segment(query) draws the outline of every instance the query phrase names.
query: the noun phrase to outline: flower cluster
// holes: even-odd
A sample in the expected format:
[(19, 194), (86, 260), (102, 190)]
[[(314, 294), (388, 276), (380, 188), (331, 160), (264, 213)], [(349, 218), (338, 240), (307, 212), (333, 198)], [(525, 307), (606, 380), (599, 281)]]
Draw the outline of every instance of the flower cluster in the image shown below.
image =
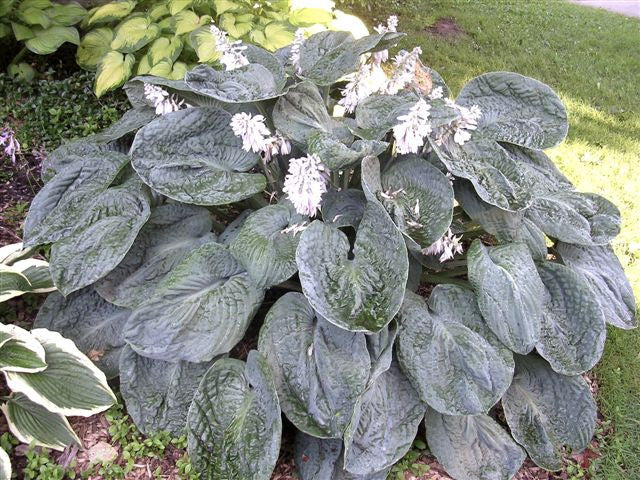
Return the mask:
[(178, 99), (178, 98), (175, 94), (171, 95), (167, 91), (160, 87), (155, 85), (144, 83), (144, 97), (151, 102), (155, 109), (156, 115), (161, 115), (179, 110), (183, 107), (188, 108), (191, 106), (183, 101), (185, 100)]
[(216, 44), (216, 49), (220, 52), (221, 56), (219, 60), (225, 67), (227, 71), (236, 69), (249, 64), (248, 60), (243, 53), (247, 48), (247, 46), (243, 46), (241, 41), (236, 41), (230, 42), (226, 33), (213, 24), (212, 23), (210, 30), (214, 37)]
[(359, 102), (376, 92), (381, 91), (385, 86), (387, 82), (387, 78), (384, 72), (380, 66), (376, 64), (369, 64), (365, 63), (360, 66), (359, 70), (355, 73), (342, 91), (342, 99), (337, 103), (345, 107), (346, 112), (351, 113), (354, 111)]
[(265, 120), (264, 116), (241, 112), (233, 115), (230, 125), (234, 134), (242, 139), (243, 143), (243, 150), (250, 151), (261, 154), (266, 162), (270, 161), (275, 154), (288, 155), (291, 151), (291, 146), (289, 141), (278, 132), (273, 136), (265, 124)]
[(408, 85), (412, 83), (415, 77), (416, 68), (419, 66), (419, 57), (422, 53), (421, 47), (414, 47), (410, 53), (402, 49), (394, 58), (394, 71), (393, 76), (389, 80), (386, 86), (384, 93), (393, 95), (397, 93)]
[(294, 67), (297, 74), (301, 73), (300, 57), (302, 44), (304, 43), (305, 37), (304, 30), (300, 29), (300, 28), (296, 30), (294, 40), (291, 46), (290, 55), (290, 62)]
[(289, 199), (292, 203), (298, 213), (309, 216), (315, 215), (320, 207), (323, 194), (327, 191), (328, 176), (328, 172), (318, 156), (312, 154), (304, 157), (290, 159), (288, 173), (285, 178), (283, 192), (287, 194)]
[[(380, 24), (374, 28), (377, 33), (382, 34), (392, 32), (397, 32), (397, 28), (399, 21), (397, 16), (393, 15), (387, 19), (387, 25)], [(386, 49), (381, 51), (373, 53), (373, 57), (375, 64), (379, 65), (387, 61), (389, 57), (388, 49), (387, 51)]]
[(462, 236), (454, 236), (450, 229), (449, 229), (445, 235), (423, 251), (424, 255), (440, 255), (439, 260), (441, 263), (454, 258), (455, 254), (463, 254), (463, 246), (461, 242)]
[(21, 145), (15, 137), (15, 133), (12, 129), (8, 127), (4, 127), (0, 132), (0, 146), (4, 146), (4, 155), (11, 159), (13, 164), (15, 164), (16, 154), (20, 153), (21, 149)]
[(400, 154), (417, 153), (424, 144), (424, 139), (431, 131), (431, 126), (429, 122), (430, 111), (431, 107), (424, 99), (420, 99), (409, 111), (407, 114), (398, 117), (400, 123), (393, 127), (393, 132), (395, 140), (396, 151)]

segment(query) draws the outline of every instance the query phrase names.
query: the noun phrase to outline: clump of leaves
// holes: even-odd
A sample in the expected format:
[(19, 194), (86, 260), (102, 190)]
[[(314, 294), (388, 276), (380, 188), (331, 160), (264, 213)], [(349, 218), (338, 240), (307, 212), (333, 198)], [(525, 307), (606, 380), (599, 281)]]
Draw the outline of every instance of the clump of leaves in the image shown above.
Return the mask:
[[(548, 85), (514, 73), (494, 72), (471, 79), (454, 102), (441, 76), (419, 62), (419, 49), (397, 53), (392, 65), (382, 66), (399, 37), (393, 21), (360, 40), (344, 32), (320, 32), (272, 54), (256, 46), (234, 52), (237, 67), (223, 72), (202, 64), (181, 81), (139, 76), (125, 87), (133, 108), (106, 131), (62, 147), (52, 154), (44, 176), (50, 179), (31, 205), (25, 226), (26, 245), (51, 244), (50, 270), (58, 292), (48, 296), (35, 324), (58, 330), (74, 339), (112, 377), (118, 376), (129, 414), (144, 433), (166, 430), (178, 435), (186, 426), (190, 459), (204, 478), (269, 479), (279, 454), (283, 412), (298, 430), (294, 456), (302, 479), (382, 479), (409, 450), (423, 421), (430, 450), (455, 479), (511, 478), (528, 455), (544, 469), (560, 469), (564, 446), (584, 450), (595, 429), (596, 405), (581, 374), (595, 365), (603, 351), (606, 321), (620, 328), (634, 328), (635, 301), (623, 271), (608, 244), (621, 230), (618, 209), (599, 195), (577, 192), (542, 151), (563, 141), (568, 127), (565, 107)], [(229, 358), (229, 352), (259, 327), (257, 346), (245, 359)], [(499, 421), (494, 407), (501, 401), (507, 423)], [(427, 301), (415, 291), (431, 292)]]

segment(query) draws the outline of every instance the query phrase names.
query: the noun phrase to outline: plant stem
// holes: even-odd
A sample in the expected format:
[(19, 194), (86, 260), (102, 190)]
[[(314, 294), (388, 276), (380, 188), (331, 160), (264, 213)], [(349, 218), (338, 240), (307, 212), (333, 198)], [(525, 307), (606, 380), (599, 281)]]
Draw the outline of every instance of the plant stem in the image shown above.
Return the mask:
[(11, 62), (12, 66), (13, 64), (17, 64), (21, 61), (28, 51), (29, 50), (25, 47), (23, 47), (13, 59)]
[(275, 288), (279, 288), (284, 289), (300, 292), (302, 291), (301, 286), (296, 282), (289, 280), (288, 280), (276, 285), (275, 284)]

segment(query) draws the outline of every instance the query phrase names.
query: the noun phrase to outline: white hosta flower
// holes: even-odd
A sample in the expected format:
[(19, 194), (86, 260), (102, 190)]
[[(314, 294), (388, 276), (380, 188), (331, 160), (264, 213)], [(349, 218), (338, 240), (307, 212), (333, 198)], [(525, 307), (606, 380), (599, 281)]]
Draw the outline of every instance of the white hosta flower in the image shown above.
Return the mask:
[(16, 154), (21, 153), (21, 145), (15, 137), (15, 133), (12, 129), (8, 127), (4, 127), (0, 132), (0, 146), (3, 146), (4, 155), (11, 159), (13, 164), (15, 164), (16, 158)]
[(151, 102), (155, 109), (155, 113), (158, 115), (164, 115), (164, 114), (180, 110), (183, 106), (188, 109), (191, 106), (183, 101), (185, 100), (181, 100), (174, 94), (172, 95), (161, 87), (155, 85), (144, 83), (144, 97)]
[(303, 30), (299, 28), (296, 30), (294, 40), (292, 44), (291, 43), (290, 60), (291, 64), (293, 65), (297, 74), (301, 74), (300, 57), (301, 47), (305, 40), (305, 35)]
[(455, 254), (462, 254), (464, 250), (461, 242), (462, 236), (454, 236), (450, 229), (449, 229), (445, 235), (423, 251), (424, 255), (440, 255), (439, 260), (442, 263), (450, 259), (454, 258)]
[(242, 112), (233, 115), (230, 124), (234, 134), (242, 139), (243, 143), (243, 149), (246, 151), (252, 151), (257, 153), (263, 151), (265, 147), (267, 138), (270, 136), (270, 131), (266, 126), (264, 117), (261, 115), (252, 116), (251, 114)]
[(401, 122), (393, 127), (393, 131), (395, 140), (396, 151), (401, 154), (417, 153), (424, 144), (424, 139), (431, 131), (431, 126), (429, 122), (430, 110), (431, 107), (424, 99), (420, 99), (410, 110), (407, 114), (397, 118)]
[(285, 234), (292, 233), (294, 237), (299, 233), (303, 232), (308, 226), (310, 224), (307, 222), (304, 222), (300, 223), (291, 225), (280, 231), (280, 233)]
[(434, 100), (443, 98), (444, 94), (442, 85), (437, 87), (433, 88), (429, 95), (429, 99)]
[(393, 95), (397, 93), (406, 86), (414, 81), (417, 62), (419, 61), (419, 55), (423, 53), (420, 47), (416, 47), (410, 52), (403, 50), (398, 53), (394, 60), (394, 72), (386, 87), (385, 92), (386, 93)]
[(352, 113), (355, 109), (360, 101), (379, 91), (385, 87), (387, 82), (387, 78), (382, 68), (378, 65), (362, 64), (357, 72), (351, 76), (351, 79), (342, 91), (343, 98), (339, 100), (338, 104), (344, 107), (347, 113)]
[(459, 109), (461, 114), (461, 118), (457, 123), (454, 135), (454, 141), (460, 145), (462, 145), (471, 138), (471, 131), (476, 130), (477, 128), (477, 123), (482, 114), (480, 109), (476, 104), (470, 108), (459, 106)]
[(219, 60), (224, 66), (227, 71), (236, 69), (249, 64), (249, 63), (243, 52), (248, 48), (245, 46), (241, 45), (242, 41), (236, 41), (230, 42), (226, 33), (213, 24), (211, 24), (210, 29), (216, 43), (216, 49), (222, 54)]
[[(373, 27), (375, 31), (380, 34), (392, 32), (397, 32), (397, 27), (399, 22), (397, 16), (393, 15), (387, 18), (387, 25), (379, 24), (377, 27)], [(373, 59), (375, 64), (379, 65), (387, 61), (389, 57), (389, 53), (387, 49), (381, 51), (373, 53)]]
[(312, 154), (305, 157), (290, 159), (288, 173), (285, 178), (283, 192), (287, 194), (289, 199), (293, 204), (297, 212), (303, 215), (310, 216), (314, 216), (320, 207), (323, 194), (327, 191), (328, 175), (328, 171), (318, 156)]
[(262, 155), (265, 162), (270, 162), (274, 155), (287, 155), (291, 153), (291, 145), (288, 139), (276, 131), (276, 134), (266, 139), (262, 151)]

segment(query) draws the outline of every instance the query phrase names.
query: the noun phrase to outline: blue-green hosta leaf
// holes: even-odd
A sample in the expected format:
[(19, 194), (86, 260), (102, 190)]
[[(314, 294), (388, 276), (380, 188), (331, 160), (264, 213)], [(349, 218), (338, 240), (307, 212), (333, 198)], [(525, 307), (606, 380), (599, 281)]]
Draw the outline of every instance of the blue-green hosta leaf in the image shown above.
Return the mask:
[(305, 147), (310, 136), (318, 130), (329, 134), (338, 141), (349, 141), (353, 138), (349, 131), (340, 123), (329, 115), (323, 99), (317, 86), (310, 82), (301, 82), (293, 87), (283, 96), (279, 98), (273, 110), (273, 121), (276, 129), (294, 143)]
[(6, 451), (2, 448), (0, 448), (0, 480), (10, 480), (12, 472), (11, 462), (9, 456)]
[(231, 114), (216, 108), (189, 108), (161, 116), (138, 131), (131, 148), (132, 164), (144, 182), (160, 193), (181, 202), (205, 205), (214, 205), (230, 203), (250, 197), (266, 188), (266, 178), (260, 174), (244, 173), (253, 167), (258, 160), (258, 155), (242, 150), (242, 140), (235, 136), (230, 126)]
[(339, 327), (354, 331), (377, 332), (389, 323), (400, 308), (408, 275), (408, 262), (407, 251), (402, 236), (381, 206), (369, 201), (359, 225), (353, 250), (345, 233), (320, 221), (314, 221), (302, 234), (296, 254), (296, 260), (303, 292), (315, 310), (322, 316)]
[(123, 327), (131, 311), (108, 303), (94, 291), (90, 286), (65, 297), (58, 293), (53, 293), (49, 295), (40, 309), (33, 325), (38, 328), (44, 328), (58, 332), (69, 339), (103, 371), (108, 378), (116, 378), (119, 373), (119, 361), (120, 353), (124, 345)]
[(15, 325), (8, 325), (0, 324), (0, 371), (27, 372), (37, 372), (42, 371), (46, 368), (45, 353), (44, 349), (40, 343), (27, 331)]
[(150, 214), (150, 207), (145, 187), (137, 179), (116, 187), (110, 188), (99, 194), (95, 199), (76, 220), (77, 224), (68, 236), (56, 242), (51, 249), (50, 270), (55, 285), (64, 296), (98, 281), (115, 268), (124, 258)]
[(218, 243), (228, 246), (234, 241), (249, 215), (253, 214), (253, 210), (248, 209), (241, 212), (232, 222), (228, 224), (224, 231), (219, 235), (218, 239)]
[(51, 412), (41, 405), (32, 401), (25, 395), (21, 393), (14, 393), (7, 402), (0, 407), (5, 416), (11, 433), (22, 442), (28, 444), (32, 442), (36, 445), (60, 451), (73, 444), (81, 446), (81, 441), (74, 432), (64, 415)]
[(87, 417), (106, 410), (117, 401), (115, 396), (109, 387), (105, 376), (75, 345), (71, 340), (63, 338), (59, 333), (40, 328), (30, 331), (36, 340), (40, 342), (44, 349), (47, 368), (41, 372), (31, 373), (5, 372), (7, 384), (12, 391), (25, 394), (31, 400), (43, 406), (49, 411), (63, 415), (83, 416)]
[(355, 410), (344, 436), (345, 451), (344, 456), (344, 468), (353, 474), (364, 475), (377, 473), (391, 466), (405, 455), (410, 448), (426, 409), (412, 385), (402, 372), (396, 362), (393, 362), (388, 369), (373, 380), (356, 404)]
[(32, 202), (26, 219), (24, 228), (25, 246), (29, 246), (54, 242), (69, 235), (77, 225), (78, 219), (87, 208), (87, 204), (107, 189), (122, 169), (129, 161), (128, 156), (115, 152), (105, 152), (76, 157), (72, 161), (66, 159), (67, 166), (60, 168), (59, 172), (40, 190)]
[(609, 245), (589, 247), (557, 242), (555, 248), (563, 263), (575, 271), (583, 275), (589, 284), (603, 312), (605, 321), (619, 328), (627, 329), (636, 328), (636, 304), (633, 291), (620, 262)]
[(352, 474), (344, 469), (343, 443), (341, 439), (320, 439), (298, 431), (295, 442), (295, 461), (298, 472), (302, 480), (386, 480), (391, 467), (389, 467), (380, 472), (364, 475)]
[(212, 223), (209, 211), (204, 208), (191, 205), (177, 204), (165, 204), (153, 210), (148, 222), (143, 227), (131, 248), (120, 264), (105, 277), (96, 284), (96, 291), (110, 303), (129, 308), (135, 308), (152, 296), (161, 280), (194, 249), (205, 243), (215, 241), (215, 235), (211, 233)]
[[(428, 310), (422, 297), (407, 291), (400, 313), (400, 330), (397, 341), (397, 354), (400, 365), (424, 401), (439, 412), (451, 415), (473, 415), (485, 413), (499, 400), (509, 386), (513, 373), (513, 360), (509, 352), (494, 339), (490, 341), (484, 337), (480, 329), (483, 322), (472, 292), (453, 285), (437, 286), (431, 294)], [(474, 325), (479, 333), (467, 325)]]
[(321, 209), (323, 223), (339, 228), (349, 226), (357, 228), (362, 218), (366, 204), (366, 198), (362, 191), (358, 189), (348, 189), (338, 191), (332, 190), (323, 194)]
[(230, 246), (230, 251), (242, 265), (257, 284), (265, 288), (278, 284), (288, 279), (296, 273), (297, 269), (295, 256), (300, 237), (299, 232), (291, 231), (284, 231), (290, 226), (303, 223), (307, 218), (296, 213), (292, 206), (281, 204), (264, 207), (248, 216)]
[(576, 375), (591, 369), (598, 361), (603, 353), (606, 336), (606, 331), (603, 313), (593, 292), (584, 277), (565, 266), (549, 262), (538, 264), (538, 271), (545, 286), (546, 292), (541, 335), (536, 348), (540, 355), (548, 361), (554, 370), (565, 375)]
[(484, 112), (478, 123), (478, 132), (486, 137), (535, 149), (543, 149), (555, 146), (563, 141), (568, 131), (567, 112), (562, 102), (550, 87), (534, 79), (510, 72), (493, 72), (478, 76), (465, 85), (455, 101), (461, 105), (468, 107), (476, 105)]
[(606, 244), (619, 234), (621, 226), (620, 213), (617, 207), (606, 199), (596, 194), (572, 192), (558, 192), (537, 198), (532, 205), (526, 212), (526, 216), (547, 235), (563, 242), (589, 246)]
[(300, 430), (320, 438), (341, 438), (350, 419), (356, 401), (367, 385), (371, 363), (364, 334), (346, 331), (331, 324), (316, 314), (302, 294), (290, 292), (279, 299), (272, 307), (266, 317), (260, 335), (258, 349), (265, 357), (271, 368), (282, 408), (288, 419)]
[(194, 250), (159, 283), (152, 297), (134, 311), (125, 326), (125, 338), (135, 351), (144, 356), (167, 361), (185, 360), (195, 362), (209, 361), (214, 357), (228, 352), (239, 342), (263, 299), (264, 291), (255, 284), (227, 248), (216, 243), (208, 243)]
[(348, 146), (338, 140), (331, 134), (321, 130), (317, 130), (310, 133), (307, 138), (308, 149), (308, 153), (318, 155), (323, 162), (331, 171), (338, 170), (352, 166), (368, 156), (376, 156), (381, 154), (387, 149), (388, 143), (375, 140), (357, 140)]
[(251, 351), (246, 363), (233, 359), (222, 359), (217, 361), (204, 376), (197, 390), (188, 414), (188, 452), (196, 471), (201, 472), (203, 480), (215, 480), (224, 478), (250, 480), (269, 480), (278, 458), (282, 425), (279, 403), (272, 375), (266, 360), (257, 351)]
[(425, 425), (427, 440), (431, 451), (449, 474), (458, 480), (508, 480), (512, 479), (523, 463), (526, 457), (526, 453), (496, 421), (487, 415), (463, 416), (450, 416), (439, 413), (433, 409), (429, 409), (425, 417)]
[(355, 112), (356, 126), (355, 133), (362, 138), (372, 140), (379, 140), (384, 138), (387, 133), (398, 123), (398, 117), (407, 113), (410, 109), (420, 99), (414, 92), (402, 92), (396, 95), (382, 95), (376, 94), (368, 97), (359, 102)]
[(183, 361), (171, 362), (156, 360), (138, 355), (131, 347), (125, 346), (120, 357), (120, 390), (130, 416), (140, 431), (147, 435), (151, 435), (160, 431), (167, 431), (176, 436), (183, 434), (185, 430), (188, 410), (199, 383), (213, 362), (192, 363)]
[(475, 290), (479, 308), (486, 322), (499, 339), (513, 351), (524, 354), (530, 352), (540, 338), (544, 295), (544, 287), (528, 249), (524, 244), (513, 243), (490, 248), (485, 247), (479, 240), (475, 240), (467, 253), (469, 280)]
[(385, 49), (395, 44), (403, 35), (398, 33), (373, 34), (356, 40), (350, 32), (322, 31), (311, 36), (301, 45), (299, 66), (301, 70), (300, 76), (309, 80), (320, 86), (331, 85), (345, 75), (357, 70), (362, 54), (372, 51)]
[(398, 326), (395, 320), (386, 327), (377, 333), (366, 335), (367, 346), (371, 360), (371, 367), (369, 379), (369, 386), (383, 373), (389, 369), (393, 360), (393, 347), (398, 334)]
[(566, 444), (577, 452), (587, 447), (594, 433), (597, 413), (596, 404), (592, 396), (588, 385), (582, 377), (578, 376), (567, 377), (553, 371), (543, 359), (530, 355), (525, 357), (516, 356), (516, 371), (512, 385), (505, 394), (502, 400), (506, 420), (516, 441), (524, 447), (533, 461), (539, 466), (548, 470), (558, 470), (563, 467), (562, 456), (562, 446)]

